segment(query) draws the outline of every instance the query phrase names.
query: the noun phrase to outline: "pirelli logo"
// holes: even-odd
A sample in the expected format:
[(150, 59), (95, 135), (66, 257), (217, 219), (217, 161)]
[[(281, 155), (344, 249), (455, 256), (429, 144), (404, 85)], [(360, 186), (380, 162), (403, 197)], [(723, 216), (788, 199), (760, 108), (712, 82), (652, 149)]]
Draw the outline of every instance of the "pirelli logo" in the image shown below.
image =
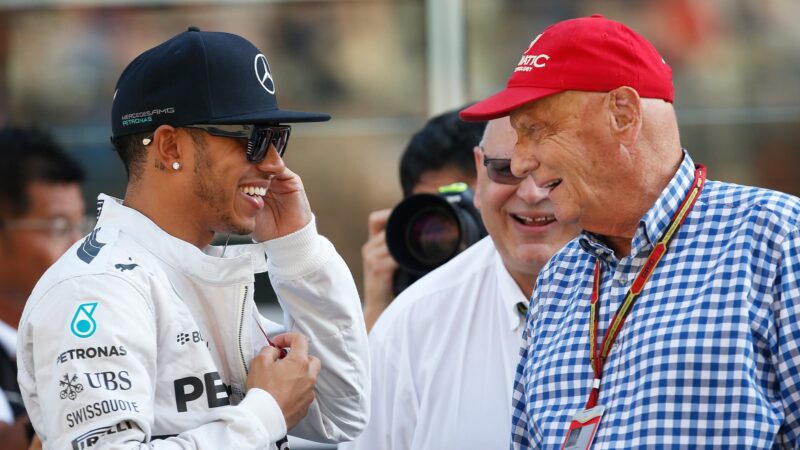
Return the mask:
[(78, 450), (87, 449), (92, 447), (104, 436), (129, 430), (134, 428), (134, 424), (130, 421), (125, 421), (109, 426), (97, 428), (89, 431), (75, 438), (72, 442), (72, 450)]

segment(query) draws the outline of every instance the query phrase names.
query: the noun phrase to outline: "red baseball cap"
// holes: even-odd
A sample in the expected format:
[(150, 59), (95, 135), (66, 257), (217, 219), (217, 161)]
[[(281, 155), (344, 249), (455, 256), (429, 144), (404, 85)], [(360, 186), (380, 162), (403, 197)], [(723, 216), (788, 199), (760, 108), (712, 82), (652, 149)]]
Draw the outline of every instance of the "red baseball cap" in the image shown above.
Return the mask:
[(484, 121), (506, 116), (512, 111), (532, 101), (567, 90), (607, 92), (621, 86), (628, 86), (634, 89), (644, 98), (658, 98), (672, 103), (674, 96), (671, 69), (650, 43), (641, 36), (624, 25), (596, 14), (589, 17), (572, 19), (556, 23), (547, 28), (531, 42), (508, 81), (505, 89), (461, 111), (459, 116), (466, 121)]

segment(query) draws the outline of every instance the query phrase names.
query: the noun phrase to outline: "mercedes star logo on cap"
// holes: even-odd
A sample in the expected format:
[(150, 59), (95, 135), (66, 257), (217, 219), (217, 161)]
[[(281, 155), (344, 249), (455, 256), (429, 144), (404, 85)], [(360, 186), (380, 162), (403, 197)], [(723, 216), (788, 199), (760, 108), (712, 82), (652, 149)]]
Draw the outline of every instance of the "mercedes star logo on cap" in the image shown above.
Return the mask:
[(254, 64), (256, 76), (259, 82), (267, 92), (273, 95), (275, 94), (275, 88), (273, 80), (266, 57), (262, 54), (258, 54), (255, 58)]

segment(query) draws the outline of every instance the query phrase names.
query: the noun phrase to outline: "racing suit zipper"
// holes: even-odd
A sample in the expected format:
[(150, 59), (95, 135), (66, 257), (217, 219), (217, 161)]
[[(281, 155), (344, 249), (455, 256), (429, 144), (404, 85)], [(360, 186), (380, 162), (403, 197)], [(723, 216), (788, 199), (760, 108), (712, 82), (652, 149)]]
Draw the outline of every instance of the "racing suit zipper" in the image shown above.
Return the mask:
[(237, 341), (240, 358), (241, 366), (244, 376), (242, 377), (243, 381), (246, 380), (248, 373), (247, 363), (244, 352), (243, 343), (243, 332), (247, 301), (249, 289), (249, 285), (244, 285), (242, 288), (242, 296), (239, 313), (239, 321), (237, 329), (238, 331)]

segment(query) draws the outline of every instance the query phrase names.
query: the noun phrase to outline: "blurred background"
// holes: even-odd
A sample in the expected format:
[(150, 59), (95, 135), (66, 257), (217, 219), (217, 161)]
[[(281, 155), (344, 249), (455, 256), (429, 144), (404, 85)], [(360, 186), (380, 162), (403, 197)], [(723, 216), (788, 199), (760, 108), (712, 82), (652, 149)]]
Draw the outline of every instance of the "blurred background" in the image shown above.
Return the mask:
[[(789, 0), (280, 0), (244, 1), (0, 0), (0, 121), (50, 128), (88, 170), (87, 205), (94, 205), (98, 191), (123, 197), (126, 180), (124, 169), (109, 145), (111, 96), (119, 73), (136, 55), (195, 24), (202, 29), (235, 32), (254, 42), (269, 58), (282, 108), (329, 112), (335, 119), (325, 124), (296, 124), (286, 158), (287, 164), (302, 175), (321, 230), (343, 254), (360, 286), (361, 268), (360, 247), (367, 237), (366, 216), (370, 210), (393, 206), (400, 198), (397, 163), (406, 142), (429, 116), (500, 91), (531, 39), (554, 21), (598, 12), (627, 24), (653, 42), (673, 69), (683, 145), (691, 151), (695, 160), (707, 164), (712, 178), (800, 193), (800, 37), (794, 18), (800, 16), (800, 2)], [(262, 301), (269, 301), (268, 289), (259, 289)]]
[[(697, 161), (708, 165), (710, 178), (761, 186), (800, 195), (800, 43), (800, 3), (796, 0), (255, 0), (248, 1), (0, 0), (0, 123), (36, 125), (53, 131), (88, 171), (87, 205), (94, 205), (97, 192), (123, 197), (126, 180), (124, 169), (109, 145), (111, 97), (118, 74), (136, 55), (195, 24), (204, 30), (236, 32), (254, 42), (269, 58), (282, 108), (328, 112), (335, 118), (327, 124), (296, 124), (285, 160), (303, 177), (320, 229), (340, 250), (361, 287), (361, 247), (367, 236), (366, 217), (370, 210), (394, 206), (401, 198), (397, 165), (407, 139), (432, 115), (501, 90), (527, 44), (549, 24), (563, 19), (599, 13), (627, 24), (653, 42), (674, 71), (677, 110), (684, 145)], [(275, 302), (263, 277), (256, 291), (265, 310)]]

